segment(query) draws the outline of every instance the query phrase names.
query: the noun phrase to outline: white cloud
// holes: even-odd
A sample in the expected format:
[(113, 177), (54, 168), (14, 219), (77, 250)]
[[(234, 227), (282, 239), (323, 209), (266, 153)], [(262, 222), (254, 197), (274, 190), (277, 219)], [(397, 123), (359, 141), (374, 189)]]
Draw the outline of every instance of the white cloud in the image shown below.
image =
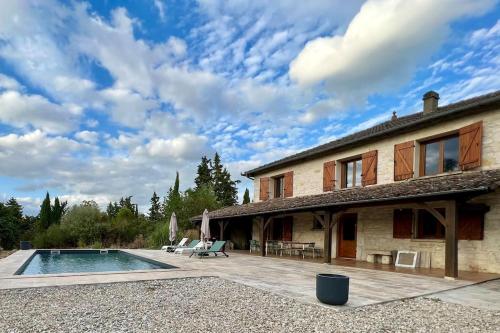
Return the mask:
[(37, 95), (25, 95), (15, 91), (5, 91), (0, 93), (0, 121), (16, 127), (24, 128), (30, 126), (52, 133), (62, 133), (70, 131), (77, 126), (77, 121), (81, 111), (78, 107), (67, 105), (65, 106), (53, 103), (48, 100), (44, 97)]
[(99, 138), (99, 133), (94, 131), (90, 131), (84, 130), (86, 131), (82, 131), (75, 133), (75, 138), (76, 138), (84, 142), (91, 144), (96, 144)]
[(449, 23), (461, 17), (466, 16), (481, 15), (495, 3), (489, 0), (476, 1), (468, 0), (453, 1), (449, 0), (438, 1), (426, 0), (415, 2), (400, 0), (370, 0), (364, 4), (347, 28), (345, 34), (318, 38), (307, 43), (304, 48), (290, 66), (290, 76), (302, 85), (314, 84), (325, 80), (330, 90), (341, 96), (354, 99), (374, 93), (387, 91), (398, 87), (409, 80), (416, 66), (428, 58), (441, 44), (449, 31)]
[(19, 83), (18, 81), (13, 78), (12, 78), (0, 73), (0, 90), (6, 89), (7, 90), (20, 90), (22, 87)]
[(134, 128), (142, 127), (147, 112), (158, 107), (159, 103), (154, 99), (144, 98), (139, 94), (126, 89), (116, 88), (110, 88), (101, 91), (100, 93), (102, 97), (108, 104), (108, 112), (110, 113), (113, 120), (123, 125)]
[(161, 20), (163, 21), (166, 19), (166, 15), (165, 10), (166, 12), (166, 7), (165, 3), (161, 0), (154, 0), (154, 5), (157, 9), (158, 10), (158, 14)]
[(4, 136), (0, 136), (0, 173), (5, 176), (19, 177), (27, 179), (32, 178), (37, 178), (47, 182), (53, 175), (49, 174), (50, 170), (57, 170), (78, 171), (73, 166), (75, 153), (82, 152), (88, 149), (88, 147), (70, 139), (60, 136), (52, 137), (39, 130), (36, 130), (23, 135), (9, 134)]
[(193, 29), (192, 36), (194, 43), (199, 44), (202, 54), (199, 59), (201, 65), (205, 69), (239, 77), (253, 77), (259, 75), (260, 71), (278, 68), (289, 63), (301, 48), (305, 40), (329, 33), (338, 29), (342, 30), (359, 8), (362, 1), (317, 0), (313, 1), (297, 1), (293, 0), (275, 1), (256, 0), (252, 1), (242, 0), (227, 1), (217, 0), (199, 0), (200, 12), (206, 16), (208, 20), (203, 26)]
[(208, 150), (207, 145), (208, 138), (191, 134), (183, 134), (172, 139), (153, 139), (144, 146), (136, 150), (136, 153), (141, 154), (145, 152), (152, 157), (164, 159), (191, 160), (197, 160), (202, 154)]

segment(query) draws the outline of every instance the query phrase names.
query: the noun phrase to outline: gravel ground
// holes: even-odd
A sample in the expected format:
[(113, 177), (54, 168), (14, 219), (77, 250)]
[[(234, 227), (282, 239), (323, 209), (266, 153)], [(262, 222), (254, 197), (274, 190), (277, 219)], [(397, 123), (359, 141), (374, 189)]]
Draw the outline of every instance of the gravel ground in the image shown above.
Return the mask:
[(368, 331), (385, 332), (390, 331), (433, 332), (489, 332), (500, 331), (500, 312), (483, 310), (422, 298), (363, 307), (344, 311), (339, 311), (311, 304), (306, 304), (250, 287), (217, 278), (191, 278), (184, 279), (78, 286), (22, 289), (0, 291), (0, 332), (203, 332), (364, 332)]

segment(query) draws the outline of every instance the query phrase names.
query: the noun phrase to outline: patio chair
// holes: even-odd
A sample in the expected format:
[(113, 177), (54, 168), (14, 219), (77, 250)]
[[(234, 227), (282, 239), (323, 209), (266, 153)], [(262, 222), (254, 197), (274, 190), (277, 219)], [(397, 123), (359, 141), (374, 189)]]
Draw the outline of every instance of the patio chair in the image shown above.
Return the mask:
[(317, 254), (318, 258), (321, 254), (321, 248), (316, 247), (315, 244), (316, 243), (311, 243), (305, 247), (304, 248), (302, 251), (302, 255), (303, 259), (305, 258), (305, 254), (309, 252), (313, 253), (312, 254), (312, 256), (313, 260), (316, 256)]
[(185, 244), (187, 243), (188, 239), (189, 238), (182, 238), (182, 240), (176, 245), (167, 245), (162, 247), (161, 250), (163, 250), (167, 252), (172, 252), (177, 248), (186, 247)]
[(190, 257), (196, 254), (202, 257), (206, 255), (209, 256), (211, 252), (212, 253), (217, 257), (217, 253), (221, 253), (226, 257), (228, 257), (224, 250), (224, 247), (226, 243), (225, 241), (217, 241), (208, 249), (201, 248), (195, 249), (193, 250), (190, 256)]
[(258, 240), (252, 240), (254, 239), (250, 240), (250, 252), (251, 254), (253, 250), (254, 251), (256, 252), (260, 250), (260, 244)]
[(188, 246), (175, 249), (174, 252), (174, 254), (182, 254), (186, 252), (189, 253), (193, 252), (194, 249), (201, 243), (200, 240), (194, 240), (190, 242)]

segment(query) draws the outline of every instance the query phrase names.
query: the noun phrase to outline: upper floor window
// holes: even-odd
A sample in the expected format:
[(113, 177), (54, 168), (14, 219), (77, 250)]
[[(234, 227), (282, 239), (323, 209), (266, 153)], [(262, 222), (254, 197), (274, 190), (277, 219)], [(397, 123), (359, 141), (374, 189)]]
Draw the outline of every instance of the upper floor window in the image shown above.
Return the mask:
[(274, 196), (275, 198), (279, 198), (284, 197), (284, 176), (279, 176), (274, 178)]
[(351, 188), (357, 186), (362, 186), (362, 158), (357, 158), (352, 160), (346, 161), (342, 163), (342, 188)]
[(454, 135), (426, 142), (421, 144), (421, 175), (433, 175), (441, 173), (455, 171), (459, 170), (459, 139), (458, 135)]

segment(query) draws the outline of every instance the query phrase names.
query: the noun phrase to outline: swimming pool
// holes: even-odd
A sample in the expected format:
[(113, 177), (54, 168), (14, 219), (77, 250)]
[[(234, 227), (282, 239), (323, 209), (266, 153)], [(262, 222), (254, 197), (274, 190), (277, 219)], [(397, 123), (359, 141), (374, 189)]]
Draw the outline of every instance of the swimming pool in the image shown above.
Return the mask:
[(46, 274), (69, 273), (100, 272), (130, 271), (137, 270), (148, 270), (176, 268), (167, 264), (141, 257), (117, 250), (37, 250), (15, 274), (18, 275), (31, 275)]

